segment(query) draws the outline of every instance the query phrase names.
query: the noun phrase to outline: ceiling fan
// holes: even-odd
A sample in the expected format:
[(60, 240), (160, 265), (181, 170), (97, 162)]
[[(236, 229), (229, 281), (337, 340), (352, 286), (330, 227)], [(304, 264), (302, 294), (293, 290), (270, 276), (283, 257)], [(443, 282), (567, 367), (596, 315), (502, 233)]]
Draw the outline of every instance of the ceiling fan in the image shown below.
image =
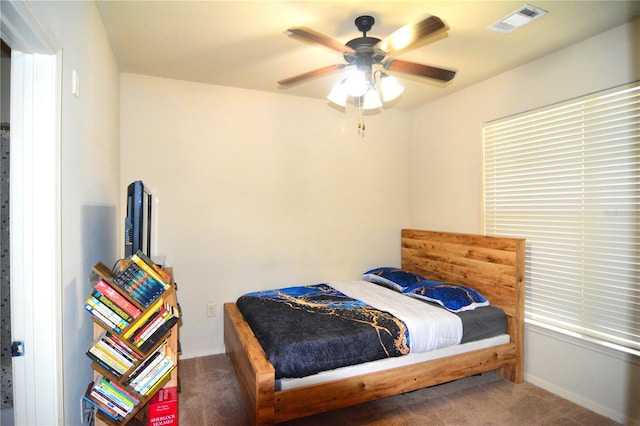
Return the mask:
[(339, 42), (332, 38), (305, 27), (292, 28), (288, 30), (293, 38), (322, 45), (342, 54), (347, 63), (331, 65), (307, 72), (278, 81), (279, 86), (288, 86), (302, 82), (308, 79), (330, 74), (350, 66), (354, 66), (365, 74), (369, 81), (373, 83), (373, 67), (381, 68), (385, 70), (429, 78), (444, 82), (450, 81), (455, 75), (455, 71), (392, 58), (390, 56), (415, 46), (417, 42), (443, 29), (445, 25), (441, 19), (435, 16), (431, 16), (414, 24), (408, 24), (400, 28), (384, 39), (367, 36), (376, 20), (371, 16), (366, 15), (355, 18), (356, 28), (363, 33), (362, 37), (355, 38), (344, 44)]

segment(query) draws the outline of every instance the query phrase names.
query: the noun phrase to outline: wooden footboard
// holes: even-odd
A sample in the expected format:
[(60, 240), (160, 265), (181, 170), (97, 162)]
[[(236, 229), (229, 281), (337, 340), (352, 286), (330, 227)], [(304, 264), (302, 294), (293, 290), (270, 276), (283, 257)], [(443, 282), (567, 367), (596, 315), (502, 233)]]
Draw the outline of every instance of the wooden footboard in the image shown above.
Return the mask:
[(516, 383), (522, 382), (524, 373), (524, 262), (525, 241), (521, 239), (490, 237), (474, 235), (411, 230), (402, 230), (402, 267), (430, 278), (471, 286), (483, 293), (493, 304), (502, 308), (508, 316), (508, 331), (512, 340), (507, 344), (416, 364), (325, 383), (282, 391), (275, 391), (275, 369), (267, 359), (258, 341), (235, 304), (229, 303), (224, 305), (224, 337), (226, 352), (234, 367), (252, 424), (272, 424), (353, 405), (442, 383), (480, 373), (495, 370), (504, 377)]
[(252, 424), (272, 424), (274, 420), (275, 367), (267, 360), (263, 349), (243, 317), (235, 303), (226, 303), (224, 307), (224, 341), (227, 355), (232, 362), (245, 403)]

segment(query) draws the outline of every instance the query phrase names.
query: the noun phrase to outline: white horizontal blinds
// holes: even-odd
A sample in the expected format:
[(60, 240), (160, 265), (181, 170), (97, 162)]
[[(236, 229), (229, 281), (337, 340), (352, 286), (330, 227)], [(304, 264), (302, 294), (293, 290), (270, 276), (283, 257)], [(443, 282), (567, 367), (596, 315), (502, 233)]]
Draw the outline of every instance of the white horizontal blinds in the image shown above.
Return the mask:
[(527, 317), (588, 336), (640, 351), (640, 87), (636, 84), (631, 86), (511, 118), (490, 123), (484, 127), (484, 225), (486, 234), (519, 236), (527, 239), (527, 269), (526, 311)]

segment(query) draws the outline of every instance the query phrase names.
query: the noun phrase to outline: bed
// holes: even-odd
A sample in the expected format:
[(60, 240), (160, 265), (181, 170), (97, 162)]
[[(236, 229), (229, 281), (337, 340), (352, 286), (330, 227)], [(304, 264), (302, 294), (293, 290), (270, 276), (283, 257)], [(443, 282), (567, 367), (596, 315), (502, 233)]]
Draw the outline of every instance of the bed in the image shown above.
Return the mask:
[(401, 230), (401, 268), (433, 280), (465, 285), (476, 289), (491, 301), (491, 305), (501, 308), (506, 316), (506, 339), (484, 345), (472, 346), (465, 352), (448, 355), (446, 350), (434, 358), (427, 357), (410, 364), (394, 363), (404, 357), (386, 359), (376, 363), (383, 366), (374, 369), (370, 368), (347, 375), (332, 376), (333, 372), (313, 376), (311, 380), (292, 387), (284, 387), (276, 377), (276, 368), (268, 360), (260, 343), (235, 302), (224, 305), (224, 338), (226, 353), (233, 365), (251, 423), (261, 425), (278, 423), (406, 392), (493, 370), (503, 377), (515, 383), (523, 382), (524, 358), (524, 286), (525, 240), (521, 239), (417, 230)]

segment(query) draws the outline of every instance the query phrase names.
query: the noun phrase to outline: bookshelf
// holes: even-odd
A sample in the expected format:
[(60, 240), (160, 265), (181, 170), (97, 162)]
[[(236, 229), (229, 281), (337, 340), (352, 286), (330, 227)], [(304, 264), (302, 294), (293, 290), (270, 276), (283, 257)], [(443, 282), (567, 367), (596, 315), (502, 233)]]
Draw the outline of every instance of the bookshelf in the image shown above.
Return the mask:
[(100, 261), (92, 268), (90, 279), (93, 289), (85, 304), (86, 310), (90, 312), (94, 325), (94, 340), (87, 350), (94, 372), (94, 379), (87, 387), (84, 397), (85, 402), (94, 407), (96, 415), (96, 425), (147, 425), (147, 406), (151, 399), (161, 388), (178, 387), (178, 323), (180, 319), (180, 310), (177, 299), (177, 291), (172, 268), (160, 269), (140, 252), (121, 262), (119, 272), (114, 272)]

